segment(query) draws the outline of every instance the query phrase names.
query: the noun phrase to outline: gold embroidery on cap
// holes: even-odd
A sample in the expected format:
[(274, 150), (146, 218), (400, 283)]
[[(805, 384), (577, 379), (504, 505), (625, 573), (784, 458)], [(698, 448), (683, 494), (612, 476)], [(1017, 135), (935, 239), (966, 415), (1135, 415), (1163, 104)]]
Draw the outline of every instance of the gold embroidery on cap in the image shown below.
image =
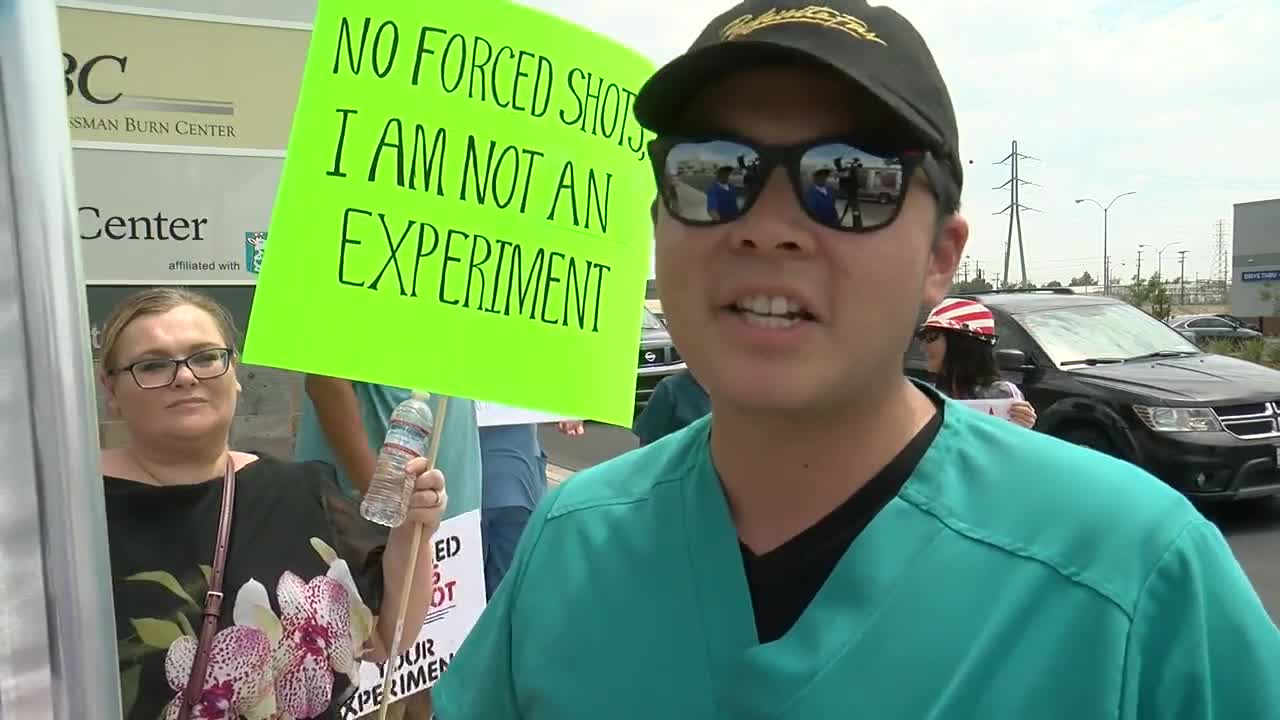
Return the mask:
[(763, 28), (775, 25), (790, 23), (807, 23), (820, 25), (840, 30), (860, 39), (874, 42), (887, 46), (865, 22), (855, 17), (821, 6), (810, 6), (800, 9), (784, 10), (772, 9), (758, 16), (744, 15), (728, 23), (721, 31), (721, 37), (725, 40), (738, 39)]

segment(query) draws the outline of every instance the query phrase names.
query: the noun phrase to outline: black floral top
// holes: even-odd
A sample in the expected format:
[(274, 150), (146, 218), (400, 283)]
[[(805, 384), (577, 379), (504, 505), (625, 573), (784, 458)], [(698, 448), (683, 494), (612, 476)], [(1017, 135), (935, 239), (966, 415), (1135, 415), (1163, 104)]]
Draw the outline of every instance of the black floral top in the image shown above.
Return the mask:
[[(337, 704), (358, 680), (359, 653), (373, 630), (373, 615), (380, 605), (382, 590), (381, 559), (387, 531), (360, 518), (357, 507), (339, 490), (333, 468), (321, 462), (292, 463), (263, 458), (239, 470), (223, 591), (225, 595), (219, 633), (214, 638), (203, 695), (191, 717), (224, 719), (335, 718)], [(126, 720), (177, 718), (176, 698), (189, 679), (220, 513), (223, 478), (193, 485), (160, 487), (112, 477), (104, 478), (124, 716)]]

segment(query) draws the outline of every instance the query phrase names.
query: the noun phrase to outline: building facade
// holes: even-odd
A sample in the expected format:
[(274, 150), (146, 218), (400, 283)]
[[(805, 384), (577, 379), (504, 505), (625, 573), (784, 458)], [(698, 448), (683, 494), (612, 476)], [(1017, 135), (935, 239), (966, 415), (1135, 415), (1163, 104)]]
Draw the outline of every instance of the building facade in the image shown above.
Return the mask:
[[(1280, 318), (1280, 198), (1267, 200), (1234, 204), (1231, 297), (1232, 313), (1241, 317)], [(1274, 320), (1266, 323), (1269, 329), (1280, 323)]]

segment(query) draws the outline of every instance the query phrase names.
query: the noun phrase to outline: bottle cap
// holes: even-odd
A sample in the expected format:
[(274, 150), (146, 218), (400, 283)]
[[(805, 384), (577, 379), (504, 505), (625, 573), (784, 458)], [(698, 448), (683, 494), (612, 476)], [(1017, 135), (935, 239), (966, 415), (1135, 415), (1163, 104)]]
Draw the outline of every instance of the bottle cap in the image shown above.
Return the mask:
[(430, 393), (424, 391), (420, 391), (414, 390), (411, 395), (412, 399), (423, 402), (426, 402), (430, 397)]

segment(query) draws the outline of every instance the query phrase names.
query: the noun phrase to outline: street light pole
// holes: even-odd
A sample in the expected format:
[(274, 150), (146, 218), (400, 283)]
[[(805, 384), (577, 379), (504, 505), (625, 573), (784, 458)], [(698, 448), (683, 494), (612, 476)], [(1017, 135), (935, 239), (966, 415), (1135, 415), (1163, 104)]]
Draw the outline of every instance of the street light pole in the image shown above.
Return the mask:
[(1103, 295), (1109, 295), (1110, 282), (1109, 267), (1108, 242), (1108, 228), (1109, 210), (1114, 203), (1122, 197), (1136, 194), (1136, 190), (1117, 195), (1105, 206), (1093, 198), (1084, 198), (1076, 199), (1075, 203), (1091, 202), (1103, 210), (1104, 216), (1104, 236), (1103, 259), (1104, 263), (1103, 274)]
[(1140, 283), (1145, 282), (1141, 272), (1141, 261), (1143, 249), (1155, 249), (1154, 246), (1147, 244), (1140, 244), (1138, 247), (1137, 280)]
[(1157, 273), (1161, 278), (1162, 283), (1163, 281), (1163, 270), (1162, 257), (1164, 252), (1171, 247), (1177, 245), (1182, 244), (1182, 241), (1174, 241), (1163, 246), (1157, 253), (1158, 265), (1158, 269)]
[(1167, 244), (1158, 250), (1157, 257), (1158, 267), (1157, 274), (1159, 278), (1160, 287), (1167, 289), (1167, 282), (1163, 275), (1163, 253), (1171, 247), (1182, 244), (1182, 241), (1175, 241)]
[(1180, 262), (1180, 276), (1179, 280), (1180, 284), (1180, 304), (1184, 305), (1186, 304), (1185, 281), (1185, 265), (1186, 257), (1189, 251), (1185, 250), (1179, 250)]
[(1103, 269), (1103, 293), (1104, 297), (1110, 297), (1110, 258), (1108, 248), (1108, 219), (1109, 207), (1103, 209), (1104, 215), (1104, 237), (1103, 258), (1104, 262)]

